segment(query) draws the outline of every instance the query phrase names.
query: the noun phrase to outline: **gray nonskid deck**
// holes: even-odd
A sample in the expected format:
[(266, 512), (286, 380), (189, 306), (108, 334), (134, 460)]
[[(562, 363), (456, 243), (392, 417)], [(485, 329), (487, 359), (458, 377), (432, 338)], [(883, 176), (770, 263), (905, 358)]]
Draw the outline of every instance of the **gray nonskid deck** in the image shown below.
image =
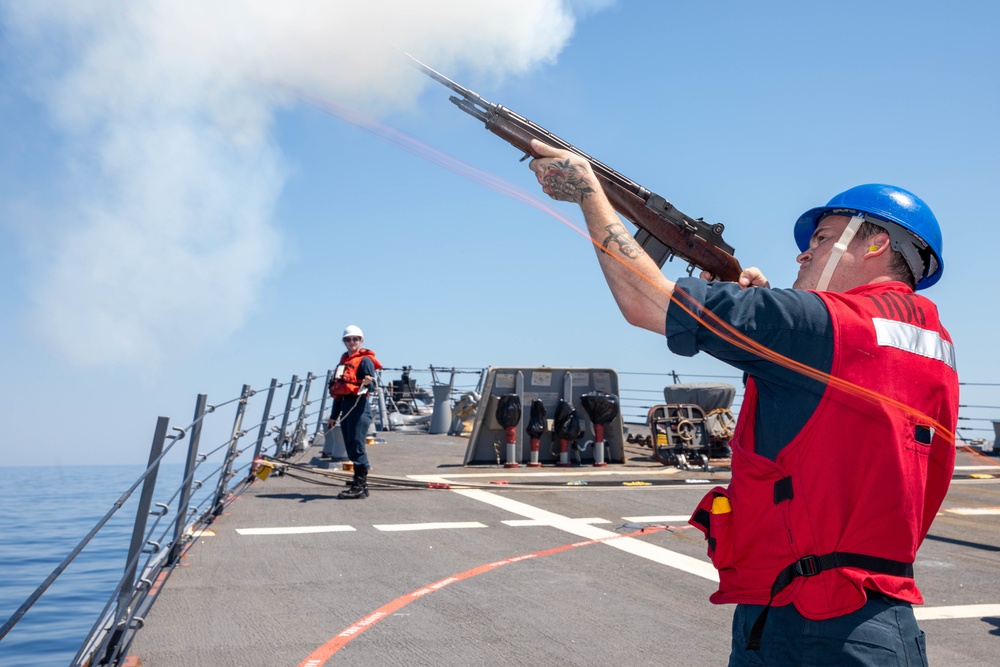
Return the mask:
[[(602, 469), (535, 470), (460, 466), (467, 440), (445, 436), (387, 433), (386, 442), (370, 447), (375, 476), (436, 476), (484, 484), (482, 490), (374, 489), (368, 500), (338, 501), (341, 482), (313, 483), (276, 475), (251, 487), (202, 535), (167, 581), (129, 652), (144, 665), (160, 667), (199, 665), (298, 665), (349, 627), (358, 631), (326, 664), (405, 665), (494, 665), (725, 664), (728, 653), (731, 608), (707, 603), (713, 590), (701, 535), (682, 522), (707, 488), (705, 479), (724, 477), (722, 473), (680, 473), (656, 464), (642, 448), (629, 448), (627, 463)], [(929, 606), (1000, 604), (1000, 542), (995, 517), (944, 513), (937, 520), (914, 568)], [(923, 621), (932, 663), (994, 665), (1000, 620), (990, 617)], [(945, 507), (1000, 506), (1000, 484), (955, 484)], [(620, 540), (605, 540), (607, 535), (633, 533), (640, 518), (676, 527)], [(380, 608), (401, 599), (407, 603), (368, 626), (355, 625)], [(286, 527), (329, 531), (286, 534), (240, 534), (240, 530)], [(416, 590), (499, 563), (411, 599), (404, 596)], [(650, 486), (625, 486), (624, 481), (656, 481)], [(319, 464), (311, 450), (298, 461)], [(518, 484), (542, 479), (546, 486)]]

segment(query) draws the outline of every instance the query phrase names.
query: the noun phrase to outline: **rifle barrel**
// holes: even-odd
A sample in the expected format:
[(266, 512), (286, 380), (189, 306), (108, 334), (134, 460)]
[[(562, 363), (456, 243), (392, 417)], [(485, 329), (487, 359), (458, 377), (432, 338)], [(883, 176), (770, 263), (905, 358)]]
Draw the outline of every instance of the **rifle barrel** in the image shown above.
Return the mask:
[(482, 109), (473, 102), (468, 99), (454, 96), (450, 96), (449, 100), (465, 112), (473, 116), (484, 123), (487, 123), (489, 111)]
[[(678, 210), (668, 201), (528, 119), (498, 104), (492, 103), (419, 61), (409, 54), (405, 54), (419, 70), (461, 96), (449, 96), (450, 101), (463, 111), (483, 122), (488, 130), (526, 153), (525, 157), (539, 157), (530, 147), (531, 139), (537, 139), (558, 148), (573, 152), (589, 162), (604, 186), (614, 208), (641, 229), (635, 236), (660, 266), (674, 254), (727, 280), (737, 280), (741, 270), (732, 247), (723, 240), (724, 224), (707, 224), (700, 218), (694, 219)], [(639, 209), (628, 197), (638, 198)], [(649, 238), (657, 242), (651, 245)]]
[[(489, 110), (496, 106), (496, 105), (486, 100), (473, 91), (464, 87), (416, 59), (411, 54), (406, 54), (414, 65), (428, 76), (441, 83), (455, 92), (461, 95), (471, 103)], [(468, 112), (468, 109), (459, 104), (459, 106)], [(458, 104), (453, 96), (450, 100)]]

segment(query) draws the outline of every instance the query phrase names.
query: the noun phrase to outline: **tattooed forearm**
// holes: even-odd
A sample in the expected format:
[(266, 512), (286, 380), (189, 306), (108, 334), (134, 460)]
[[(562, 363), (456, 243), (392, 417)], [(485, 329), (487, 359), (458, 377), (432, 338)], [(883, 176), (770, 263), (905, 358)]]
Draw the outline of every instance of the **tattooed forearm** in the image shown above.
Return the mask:
[(633, 237), (621, 223), (614, 223), (605, 227), (608, 235), (601, 244), (605, 253), (611, 243), (615, 243), (619, 248), (621, 254), (629, 258), (633, 259), (639, 256), (642, 251), (640, 247)]
[(553, 162), (544, 174), (542, 180), (548, 194), (558, 200), (580, 203), (589, 196), (594, 193), (594, 189), (584, 177), (583, 173), (574, 166), (569, 159)]

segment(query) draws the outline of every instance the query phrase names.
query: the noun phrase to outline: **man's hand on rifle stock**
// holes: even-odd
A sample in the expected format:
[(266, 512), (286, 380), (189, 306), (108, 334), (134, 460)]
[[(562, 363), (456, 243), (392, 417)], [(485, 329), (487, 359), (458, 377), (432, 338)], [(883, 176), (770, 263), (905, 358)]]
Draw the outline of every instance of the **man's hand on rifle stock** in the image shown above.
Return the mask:
[(569, 151), (555, 148), (537, 140), (532, 140), (531, 144), (533, 151), (541, 157), (532, 160), (529, 164), (545, 194), (556, 200), (581, 204), (589, 197), (597, 192), (600, 187), (588, 161)]
[[(594, 195), (603, 192), (588, 161), (572, 152), (556, 148), (537, 140), (532, 140), (531, 145), (533, 151), (540, 156), (529, 163), (544, 193), (556, 200), (580, 204), (585, 210), (589, 207), (584, 203)], [(748, 267), (742, 271), (737, 283), (744, 289), (751, 287), (770, 287), (770, 283), (758, 267)], [(638, 252), (628, 252), (633, 249), (622, 247), (623, 254), (632, 257), (637, 256)], [(700, 277), (705, 280), (711, 280), (713, 276), (710, 272), (702, 271)]]
[(642, 249), (625, 227), (610, 203), (587, 160), (573, 153), (533, 140), (531, 144), (532, 151), (538, 156), (530, 164), (544, 192), (554, 199), (576, 203), (580, 205), (603, 272), (614, 297), (626, 320), (633, 325), (661, 333), (674, 283), (665, 278), (655, 263)]
[[(627, 321), (632, 324), (661, 334), (675, 284), (663, 275), (659, 268), (646, 254), (621, 222), (606, 196), (589, 162), (575, 153), (553, 147), (537, 140), (531, 140), (531, 150), (537, 157), (529, 164), (545, 194), (556, 200), (579, 204), (586, 220), (589, 233), (597, 248), (600, 265), (614, 297)], [(768, 281), (759, 269), (752, 267), (741, 272), (738, 282), (743, 289), (751, 287), (769, 287)], [(705, 280), (713, 278), (707, 271), (700, 275)]]

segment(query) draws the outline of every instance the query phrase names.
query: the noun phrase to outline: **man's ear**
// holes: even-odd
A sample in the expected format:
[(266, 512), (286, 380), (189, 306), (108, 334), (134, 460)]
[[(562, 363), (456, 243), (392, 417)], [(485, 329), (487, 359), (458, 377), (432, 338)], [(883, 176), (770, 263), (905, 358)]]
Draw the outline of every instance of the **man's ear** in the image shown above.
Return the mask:
[(886, 252), (890, 247), (890, 239), (888, 233), (880, 233), (864, 241), (866, 248), (865, 256), (879, 256)]

